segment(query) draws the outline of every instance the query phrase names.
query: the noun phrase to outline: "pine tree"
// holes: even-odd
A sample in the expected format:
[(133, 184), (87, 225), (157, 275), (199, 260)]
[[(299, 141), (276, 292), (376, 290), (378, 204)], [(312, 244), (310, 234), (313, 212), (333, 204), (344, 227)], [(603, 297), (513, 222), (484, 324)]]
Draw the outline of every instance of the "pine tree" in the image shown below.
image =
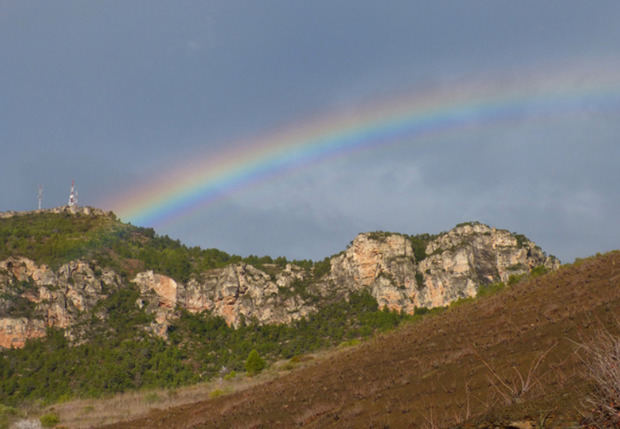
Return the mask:
[(247, 359), (245, 363), (245, 367), (248, 374), (253, 375), (257, 374), (265, 368), (266, 364), (264, 360), (260, 357), (256, 349), (253, 349), (249, 354)]

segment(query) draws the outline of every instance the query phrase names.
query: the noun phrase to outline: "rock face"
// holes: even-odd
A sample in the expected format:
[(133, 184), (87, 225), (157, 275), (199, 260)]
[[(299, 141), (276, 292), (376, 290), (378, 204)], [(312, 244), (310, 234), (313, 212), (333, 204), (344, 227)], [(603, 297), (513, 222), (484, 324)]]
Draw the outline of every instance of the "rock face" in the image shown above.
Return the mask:
[(542, 265), (550, 270), (557, 269), (560, 263), (555, 257), (545, 255), (539, 247), (524, 237), (478, 223), (468, 223), (456, 227), (449, 232), (440, 234), (428, 243), (425, 250), (427, 257), (419, 261), (415, 259), (411, 239), (406, 235), (385, 233), (366, 233), (358, 235), (347, 250), (331, 259), (331, 270), (328, 276), (317, 285), (317, 291), (324, 296), (330, 293), (345, 294), (366, 288), (374, 296), (381, 307), (386, 306), (391, 310), (412, 313), (416, 307), (430, 308), (447, 305), (458, 299), (475, 296), (480, 285), (509, 280), (510, 276), (529, 272), (532, 268)]
[(347, 295), (351, 292), (367, 289), (377, 300), (380, 307), (386, 306), (391, 310), (403, 311), (409, 313), (413, 313), (417, 287), (415, 275), (416, 271), (416, 263), (410, 240), (406, 236), (398, 234), (374, 233), (365, 233), (357, 236), (346, 251), (341, 254), (331, 258), (331, 268), (327, 277), (317, 284), (316, 289), (320, 295), (325, 296), (334, 293), (341, 295)]
[(418, 272), (424, 280), (417, 294), (416, 306), (431, 308), (439, 306), (444, 306), (457, 299), (475, 296), (479, 285), (508, 280), (510, 276), (528, 273), (532, 268), (543, 265), (550, 270), (558, 269), (560, 263), (558, 259), (552, 256), (546, 256), (540, 248), (524, 237), (478, 223), (471, 223), (458, 226), (446, 233), (440, 235), (428, 244), (426, 251), (427, 257), (418, 264)]
[(171, 278), (148, 271), (137, 275), (133, 281), (138, 285), (148, 306), (147, 310), (155, 315), (156, 320), (151, 329), (159, 335), (165, 336), (166, 329), (175, 316), (174, 308), (183, 308), (193, 313), (208, 311), (217, 316), (221, 316), (229, 325), (237, 327), (243, 322), (253, 320), (259, 323), (288, 323), (301, 318), (317, 310), (315, 306), (308, 305), (297, 295), (288, 295), (280, 292), (290, 287), (293, 282), (304, 278), (305, 271), (289, 264), (273, 278), (266, 273), (250, 265), (244, 264), (232, 264), (224, 268), (211, 270), (203, 273), (200, 278), (193, 278), (185, 285), (176, 282)]
[[(359, 234), (347, 249), (329, 260), (331, 266), (323, 275), (289, 264), (283, 268), (273, 265), (258, 269), (248, 264), (238, 263), (206, 271), (184, 283), (152, 271), (138, 273), (131, 281), (137, 286), (140, 294), (136, 304), (154, 317), (154, 322), (146, 329), (159, 336), (166, 337), (169, 326), (183, 309), (193, 313), (207, 311), (224, 319), (228, 325), (237, 327), (245, 321), (263, 324), (290, 323), (317, 311), (323, 303), (336, 299), (347, 299), (351, 293), (367, 290), (375, 297), (380, 307), (412, 314), (415, 308), (445, 306), (457, 299), (475, 296), (480, 285), (507, 280), (513, 275), (523, 274), (540, 265), (552, 270), (559, 268), (559, 261), (522, 236), (477, 223), (461, 224), (448, 232), (424, 239), (425, 251), (419, 252), (419, 239), (401, 234), (376, 232)], [(46, 327), (71, 328), (80, 315), (89, 311), (112, 291), (124, 286), (119, 275), (113, 271), (82, 260), (71, 261), (55, 271), (44, 265), (38, 265), (26, 258), (18, 257), (0, 261), (0, 347), (22, 347), (27, 339), (44, 336)]]
[(294, 281), (304, 279), (304, 270), (289, 264), (280, 272), (273, 277), (266, 273), (250, 265), (244, 264), (233, 264), (224, 268), (205, 272), (200, 280), (189, 281), (186, 291), (185, 306), (189, 311), (197, 312), (206, 310), (224, 318), (229, 325), (238, 326), (242, 320), (254, 320), (260, 323), (288, 323), (301, 318), (316, 310), (316, 307), (306, 304), (299, 296), (293, 295), (289, 296), (281, 291), (288, 290)]
[(62, 266), (55, 272), (45, 265), (38, 266), (30, 259), (19, 257), (0, 261), (0, 336), (0, 347), (21, 347), (27, 339), (44, 336), (46, 327), (68, 328), (74, 324), (80, 312), (88, 311), (102, 298), (107, 296), (106, 291), (120, 286), (121, 282), (119, 276), (111, 270), (97, 268), (97, 274), (90, 265), (83, 261), (72, 261)]
[(46, 335), (46, 327), (43, 321), (34, 319), (30, 319), (23, 317), (18, 318), (0, 318), (0, 347), (9, 348), (20, 348), (24, 346), (27, 339), (42, 337)]

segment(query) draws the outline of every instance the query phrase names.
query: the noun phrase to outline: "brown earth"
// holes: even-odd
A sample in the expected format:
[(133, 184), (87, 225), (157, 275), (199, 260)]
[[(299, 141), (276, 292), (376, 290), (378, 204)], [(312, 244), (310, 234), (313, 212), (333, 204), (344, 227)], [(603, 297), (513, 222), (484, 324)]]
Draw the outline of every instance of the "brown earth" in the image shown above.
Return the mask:
[(591, 342), (603, 330), (617, 334), (620, 329), (617, 318), (620, 313), (620, 250), (590, 258), (541, 277), (512, 286), (495, 295), (454, 306), (442, 314), (431, 315), (354, 348), (350, 348), (288, 375), (242, 391), (214, 399), (195, 398), (201, 402), (164, 410), (155, 410), (142, 419), (106, 426), (110, 428), (181, 428), (198, 427), (241, 428), (410, 427), (414, 428), (459, 427), (574, 427), (580, 422), (584, 396), (591, 389), (584, 377), (584, 353), (579, 344)]

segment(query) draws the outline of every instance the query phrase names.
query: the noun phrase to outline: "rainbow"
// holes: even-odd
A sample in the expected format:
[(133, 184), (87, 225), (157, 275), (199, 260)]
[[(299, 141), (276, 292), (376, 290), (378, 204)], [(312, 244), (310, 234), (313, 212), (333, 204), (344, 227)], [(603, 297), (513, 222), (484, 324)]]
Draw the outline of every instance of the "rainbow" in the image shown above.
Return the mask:
[(595, 106), (594, 113), (620, 110), (620, 74), (617, 67), (609, 67), (595, 73), (586, 73), (549, 71), (521, 76), (517, 81), (490, 79), (475, 82), (459, 83), (449, 87), (414, 91), (401, 96), (357, 106), (350, 111), (337, 111), (296, 123), (261, 136), (229, 144), (230, 149), (219, 153), (197, 156), (172, 168), (168, 173), (106, 201), (104, 207), (110, 207), (123, 219), (138, 225), (153, 226), (174, 220), (256, 183), (304, 166), (358, 150), (419, 141), (421, 137), (472, 127), (488, 126), (521, 118), (524, 111), (529, 118), (541, 119), (581, 112), (584, 105)]

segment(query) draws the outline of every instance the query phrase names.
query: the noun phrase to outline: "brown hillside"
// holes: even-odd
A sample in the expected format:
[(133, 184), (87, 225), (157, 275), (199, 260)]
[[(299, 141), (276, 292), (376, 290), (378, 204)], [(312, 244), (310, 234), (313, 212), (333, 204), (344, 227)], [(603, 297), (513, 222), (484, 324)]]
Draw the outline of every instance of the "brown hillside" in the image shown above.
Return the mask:
[(544, 276), (511, 287), (496, 295), (453, 307), (443, 314), (428, 317), (355, 348), (338, 353), (315, 365), (294, 372), (289, 375), (235, 394), (172, 409), (153, 412), (143, 419), (118, 424), (108, 427), (137, 428), (237, 427), (241, 428), (306, 427), (453, 427), (467, 423), (464, 427), (484, 427), (526, 420), (549, 427), (569, 427), (580, 422), (579, 408), (590, 386), (584, 379), (583, 353), (578, 344), (589, 341), (604, 329), (618, 334), (617, 316), (620, 312), (620, 250), (602, 256), (594, 257)]

